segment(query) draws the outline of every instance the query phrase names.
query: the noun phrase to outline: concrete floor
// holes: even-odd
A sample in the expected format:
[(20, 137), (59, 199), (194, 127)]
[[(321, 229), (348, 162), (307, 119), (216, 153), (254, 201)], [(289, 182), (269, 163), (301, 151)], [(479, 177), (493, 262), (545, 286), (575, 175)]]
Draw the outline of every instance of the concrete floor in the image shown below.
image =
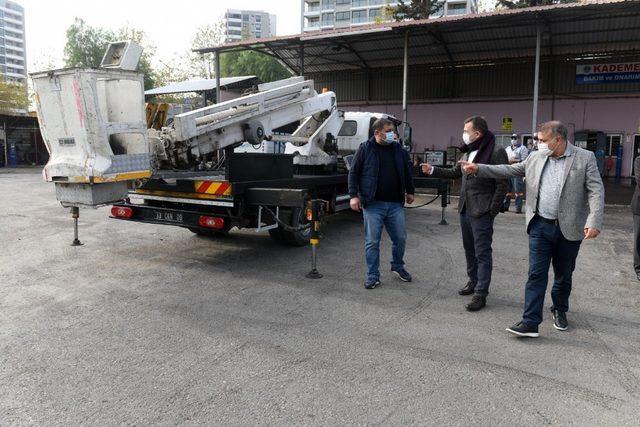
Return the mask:
[[(70, 247), (71, 219), (55, 200), (53, 186), (42, 182), (36, 170), (0, 173), (0, 248), (0, 424), (240, 424), (368, 424), (525, 425), (530, 424), (637, 425), (640, 418), (640, 285), (632, 271), (631, 217), (628, 208), (607, 208), (605, 233), (597, 240), (584, 243), (578, 260), (568, 333), (555, 331), (547, 317), (538, 340), (518, 340), (503, 331), (520, 318), (527, 265), (527, 243), (522, 215), (506, 214), (497, 218), (494, 249), (494, 279), (487, 309), (473, 315), (462, 308), (467, 299), (455, 293), (465, 281), (463, 255), (456, 216), (449, 209), (450, 226), (439, 226), (437, 206), (408, 211), (408, 266), (416, 279), (412, 284), (399, 283), (384, 270), (382, 287), (372, 291), (363, 290), (363, 234), (358, 215), (345, 213), (329, 220), (320, 249), (319, 267), (325, 278), (314, 282), (303, 278), (309, 267), (309, 248), (285, 248), (273, 242), (265, 235), (243, 230), (218, 241), (197, 237), (183, 229), (109, 220), (107, 208), (81, 212), (81, 247)], [(389, 245), (385, 239), (384, 260), (388, 259)]]

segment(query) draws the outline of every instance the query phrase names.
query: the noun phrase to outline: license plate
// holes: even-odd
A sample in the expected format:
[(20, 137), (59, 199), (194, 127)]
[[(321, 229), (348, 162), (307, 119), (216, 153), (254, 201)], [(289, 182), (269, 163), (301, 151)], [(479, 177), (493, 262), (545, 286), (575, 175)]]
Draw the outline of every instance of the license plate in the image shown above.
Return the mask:
[(179, 223), (182, 223), (184, 219), (183, 214), (179, 213), (169, 212), (160, 212), (156, 211), (155, 214), (155, 220), (160, 221)]

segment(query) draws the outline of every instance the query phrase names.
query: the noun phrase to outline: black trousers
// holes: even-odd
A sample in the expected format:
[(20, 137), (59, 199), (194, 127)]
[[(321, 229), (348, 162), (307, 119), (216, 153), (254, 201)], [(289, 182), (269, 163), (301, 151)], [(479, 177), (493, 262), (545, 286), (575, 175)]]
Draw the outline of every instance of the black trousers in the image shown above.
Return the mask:
[(468, 215), (463, 212), (460, 216), (461, 231), (467, 266), (467, 274), (469, 279), (475, 286), (475, 295), (484, 296), (488, 295), (491, 281), (492, 271), (492, 241), (494, 217), (487, 213), (478, 218)]

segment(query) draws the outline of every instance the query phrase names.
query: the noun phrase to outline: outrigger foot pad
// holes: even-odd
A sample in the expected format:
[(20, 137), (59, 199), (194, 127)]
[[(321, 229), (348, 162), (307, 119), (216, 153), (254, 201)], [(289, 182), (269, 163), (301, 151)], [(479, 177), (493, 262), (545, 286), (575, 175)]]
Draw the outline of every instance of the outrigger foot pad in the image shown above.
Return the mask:
[(307, 278), (314, 279), (319, 279), (323, 277), (323, 275), (322, 274), (318, 272), (318, 270), (314, 268), (306, 275)]

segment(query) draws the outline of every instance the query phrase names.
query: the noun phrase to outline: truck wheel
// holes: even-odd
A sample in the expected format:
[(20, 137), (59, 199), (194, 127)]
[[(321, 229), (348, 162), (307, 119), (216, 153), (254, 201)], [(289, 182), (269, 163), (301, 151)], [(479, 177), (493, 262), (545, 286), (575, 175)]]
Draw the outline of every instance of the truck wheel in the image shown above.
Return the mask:
[[(278, 228), (273, 228), (268, 230), (270, 237), (275, 241), (281, 244), (289, 245), (284, 236), (284, 231), (281, 226), (276, 227)], [(291, 218), (291, 211), (281, 209), (279, 213), (279, 218), (287, 224), (290, 224)]]
[[(310, 232), (310, 228), (298, 231), (289, 231), (279, 228), (278, 228), (281, 232), (283, 240), (286, 244), (293, 246), (304, 246), (309, 244)], [(283, 212), (282, 219), (284, 222), (293, 227), (297, 227), (307, 223), (306, 214), (305, 210), (300, 208), (295, 208), (288, 212)]]
[(282, 234), (282, 229), (279, 227), (271, 229), (268, 230), (268, 231), (271, 238), (275, 241), (279, 243), (285, 243), (284, 238)]

